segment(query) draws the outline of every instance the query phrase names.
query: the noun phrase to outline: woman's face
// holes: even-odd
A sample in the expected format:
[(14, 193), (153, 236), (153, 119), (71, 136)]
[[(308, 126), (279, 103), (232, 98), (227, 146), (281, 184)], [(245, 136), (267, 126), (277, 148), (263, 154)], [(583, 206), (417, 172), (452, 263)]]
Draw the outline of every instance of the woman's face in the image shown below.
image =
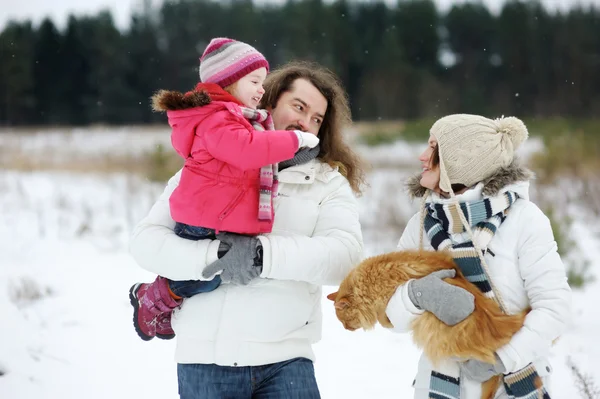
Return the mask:
[(420, 155), (419, 160), (422, 166), (422, 172), (420, 181), (420, 185), (423, 187), (431, 190), (437, 192), (439, 191), (440, 173), (439, 165), (433, 165), (432, 163), (433, 155), (437, 148), (437, 141), (434, 136), (430, 136), (427, 147), (424, 152)]

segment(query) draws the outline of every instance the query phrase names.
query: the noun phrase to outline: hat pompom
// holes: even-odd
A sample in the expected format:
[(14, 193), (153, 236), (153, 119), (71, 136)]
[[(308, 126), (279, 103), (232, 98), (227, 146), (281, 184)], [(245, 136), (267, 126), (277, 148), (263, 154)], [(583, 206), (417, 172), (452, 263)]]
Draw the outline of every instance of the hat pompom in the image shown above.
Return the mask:
[(503, 117), (496, 120), (497, 126), (497, 130), (499, 133), (508, 135), (512, 143), (515, 150), (528, 138), (528, 131), (524, 123), (519, 119), (515, 117)]

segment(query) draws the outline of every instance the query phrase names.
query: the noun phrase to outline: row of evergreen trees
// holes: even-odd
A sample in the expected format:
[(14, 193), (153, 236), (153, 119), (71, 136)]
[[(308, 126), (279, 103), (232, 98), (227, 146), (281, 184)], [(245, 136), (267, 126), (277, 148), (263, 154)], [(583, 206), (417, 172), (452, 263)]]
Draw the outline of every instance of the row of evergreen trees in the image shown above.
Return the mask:
[(251, 0), (230, 1), (225, 4), (209, 0), (169, 0), (156, 10), (148, 6), (134, 13), (127, 31), (118, 31), (108, 11), (92, 17), (70, 17), (65, 29), (59, 30), (50, 19), (35, 27), (29, 22), (8, 24), (0, 35), (0, 125), (84, 125), (94, 123), (152, 123), (164, 117), (151, 113), (148, 97), (159, 88), (187, 90), (197, 82), (198, 57), (212, 37), (225, 36), (249, 42), (264, 53), (273, 67), (293, 59), (314, 60), (328, 66), (340, 76), (349, 94), (355, 119), (393, 119), (437, 116), (452, 112), (465, 112), (495, 115), (591, 117), (600, 113), (600, 10), (593, 8), (574, 8), (567, 12), (550, 12), (536, 2), (508, 1), (496, 16), (483, 5), (470, 3), (453, 6), (446, 14), (439, 13), (432, 0), (404, 0), (392, 7), (384, 3), (316, 0), (290, 1), (281, 6), (257, 6)]

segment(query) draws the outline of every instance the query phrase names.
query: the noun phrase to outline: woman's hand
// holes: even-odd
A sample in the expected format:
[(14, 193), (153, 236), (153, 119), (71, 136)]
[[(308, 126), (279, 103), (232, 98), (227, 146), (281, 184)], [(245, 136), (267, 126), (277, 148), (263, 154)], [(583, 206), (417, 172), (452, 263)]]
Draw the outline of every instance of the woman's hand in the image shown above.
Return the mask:
[(483, 362), (479, 360), (471, 359), (463, 363), (460, 363), (461, 374), (465, 376), (470, 380), (478, 382), (484, 382), (496, 375), (506, 372), (506, 368), (498, 356), (496, 354), (496, 362), (493, 364)]
[(417, 308), (426, 310), (432, 313), (440, 320), (446, 324), (452, 326), (462, 321), (474, 311), (474, 296), (469, 292), (459, 287), (447, 283), (442, 279), (455, 277), (456, 271), (452, 269), (447, 269), (434, 272), (422, 278), (411, 281), (408, 287), (408, 294), (410, 299)]

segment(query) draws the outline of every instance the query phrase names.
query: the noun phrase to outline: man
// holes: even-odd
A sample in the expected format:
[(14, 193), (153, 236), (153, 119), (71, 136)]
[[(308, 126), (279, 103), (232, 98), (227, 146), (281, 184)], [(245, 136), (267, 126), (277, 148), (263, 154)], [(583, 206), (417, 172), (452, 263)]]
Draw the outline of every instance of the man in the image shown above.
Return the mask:
[(275, 201), (275, 220), (272, 233), (257, 238), (225, 234), (222, 240), (186, 240), (173, 234), (174, 223), (169, 212), (169, 196), (178, 184), (179, 174), (172, 178), (164, 192), (147, 217), (136, 227), (131, 242), (131, 253), (141, 267), (173, 280), (209, 280), (219, 271), (224, 282), (216, 290), (184, 299), (180, 309), (174, 312), (172, 322), (177, 338), (176, 360), (178, 364), (179, 395), (184, 399), (215, 398), (296, 398), (307, 399), (320, 397), (314, 373), (312, 344), (321, 338), (321, 285), (338, 285), (361, 257), (363, 244), (355, 195), (360, 193), (363, 175), (359, 159), (343, 141), (342, 131), (350, 122), (350, 112), (344, 91), (332, 73), (316, 64), (292, 63), (272, 72), (265, 82), (261, 105), (271, 112), (276, 130), (300, 130), (318, 135), (320, 147), (300, 150), (293, 159), (280, 163), (278, 196)]

